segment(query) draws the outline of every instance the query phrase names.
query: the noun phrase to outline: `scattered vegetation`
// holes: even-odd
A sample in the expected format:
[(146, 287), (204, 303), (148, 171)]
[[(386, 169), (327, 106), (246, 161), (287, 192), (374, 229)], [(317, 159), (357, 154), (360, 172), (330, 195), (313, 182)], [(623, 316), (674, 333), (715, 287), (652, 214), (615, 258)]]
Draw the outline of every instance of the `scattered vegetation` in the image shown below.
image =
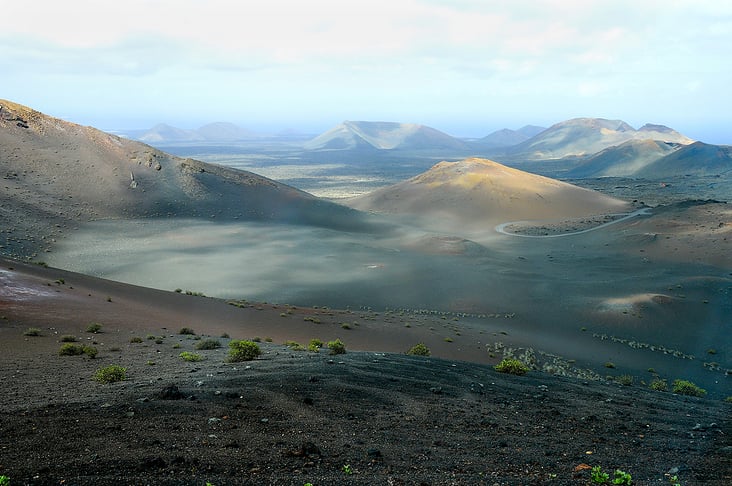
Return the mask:
[(613, 479), (610, 481), (610, 475), (602, 470), (601, 466), (594, 466), (591, 471), (591, 478), (593, 483), (600, 484), (607, 484), (607, 483), (619, 485), (632, 485), (632, 477), (630, 474), (618, 469), (614, 470)]
[(341, 324), (341, 328), (345, 330), (349, 330), (351, 329), (351, 325), (348, 323), (345, 322)]
[(335, 355), (342, 354), (346, 354), (346, 347), (344, 343), (339, 339), (334, 340), (336, 341), (328, 341), (327, 346), (330, 350), (330, 354)]
[(230, 351), (228, 361), (233, 362), (250, 361), (261, 355), (261, 350), (257, 344), (251, 341), (241, 340), (234, 340), (229, 343)]
[(10, 484), (10, 478), (6, 476), (2, 475), (0, 475), (0, 486), (9, 486)]
[(83, 353), (89, 357), (90, 359), (94, 359), (97, 355), (99, 350), (95, 347), (91, 346), (85, 346), (87, 345), (83, 346)]
[(692, 396), (701, 397), (705, 396), (707, 392), (693, 383), (689, 381), (677, 379), (673, 382), (673, 386), (672, 391), (677, 394), (684, 395)]
[(453, 341), (454, 340), (450, 337), (446, 337), (445, 336), (444, 341), (448, 343), (452, 343)]
[(143, 341), (141, 337), (137, 336), (130, 338), (130, 343), (142, 343)]
[(97, 334), (95, 333), (100, 333), (102, 328), (102, 324), (95, 322), (91, 322), (87, 327), (85, 332)]
[(317, 339), (311, 339), (307, 349), (311, 352), (313, 352), (318, 353), (321, 348), (322, 348), (324, 344), (321, 340)]
[(418, 343), (411, 348), (407, 352), (408, 355), (421, 356), (430, 356), (430, 350), (427, 346), (422, 343)]
[(186, 327), (184, 327), (179, 330), (179, 334), (182, 335), (196, 335), (195, 331), (193, 329)]
[(73, 335), (62, 335), (60, 339), (61, 342), (69, 343), (70, 342), (75, 342), (77, 341), (77, 337)]
[(231, 338), (230, 337), (228, 333), (222, 333), (220, 336), (220, 338), (227, 339)]
[(184, 351), (179, 354), (179, 357), (188, 362), (196, 362), (201, 361), (205, 359), (201, 354), (189, 352), (190, 351)]
[(122, 367), (118, 365), (110, 365), (99, 369), (95, 372), (94, 377), (95, 380), (101, 383), (111, 383), (126, 380), (126, 368)]
[(41, 329), (32, 327), (23, 332), (24, 336), (34, 337), (38, 337), (43, 335)]
[(609, 369), (613, 369), (617, 367), (616, 366), (613, 362), (606, 362), (604, 366)]
[(511, 374), (520, 376), (525, 374), (529, 371), (529, 367), (521, 361), (516, 359), (506, 358), (494, 367), (496, 371), (503, 373)]
[(195, 349), (200, 350), (211, 350), (216, 349), (221, 347), (220, 341), (216, 339), (207, 339), (200, 341), (195, 345)]
[(342, 471), (345, 473), (343, 474), (349, 475), (353, 474), (353, 471), (351, 466), (347, 464), (343, 466), (342, 467)]

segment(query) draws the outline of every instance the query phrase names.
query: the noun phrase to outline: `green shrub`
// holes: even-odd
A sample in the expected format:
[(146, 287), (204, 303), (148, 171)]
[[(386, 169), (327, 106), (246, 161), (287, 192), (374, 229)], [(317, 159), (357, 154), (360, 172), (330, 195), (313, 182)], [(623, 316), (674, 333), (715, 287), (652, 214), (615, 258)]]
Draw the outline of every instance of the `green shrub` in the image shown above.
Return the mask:
[(186, 327), (184, 327), (180, 329), (179, 334), (182, 335), (194, 335), (196, 334), (194, 330), (190, 328)]
[(137, 336), (130, 338), (130, 343), (142, 343), (143, 341), (141, 337)]
[(732, 403), (732, 396), (727, 396), (729, 397), (726, 397), (724, 401), (728, 403)]
[(196, 362), (201, 361), (205, 359), (202, 355), (195, 353), (184, 351), (179, 354), (179, 357), (188, 362)]
[(430, 356), (430, 351), (428, 347), (422, 343), (419, 343), (415, 345), (409, 350), (407, 352), (408, 355), (421, 356)]
[(122, 367), (118, 365), (111, 365), (99, 369), (95, 372), (94, 377), (95, 380), (101, 383), (111, 383), (126, 380), (126, 368)]
[(634, 379), (632, 375), (620, 375), (615, 378), (616, 382), (622, 385), (627, 386), (631, 386), (633, 383)]
[(42, 331), (38, 328), (37, 328), (32, 327), (23, 332), (24, 336), (35, 337), (43, 336), (42, 335)]
[(10, 478), (6, 476), (2, 475), (0, 475), (0, 486), (9, 486), (10, 484)]
[(230, 347), (228, 361), (233, 362), (250, 361), (261, 355), (261, 351), (258, 345), (252, 341), (242, 340), (234, 340), (228, 343)]
[(317, 353), (322, 348), (324, 343), (321, 340), (317, 339), (311, 339), (307, 349), (311, 352), (315, 352)]
[(606, 362), (604, 366), (609, 369), (613, 369), (617, 367), (616, 366), (613, 362)]
[(98, 350), (96, 347), (92, 346), (84, 345), (82, 348), (83, 354), (86, 354), (90, 359), (94, 359), (97, 355), (98, 354)]
[(60, 339), (61, 342), (75, 342), (77, 341), (77, 337), (73, 335), (63, 335)]
[(63, 344), (59, 350), (59, 356), (76, 356), (84, 354), (84, 346), (68, 343)]
[(504, 358), (499, 364), (494, 367), (496, 371), (515, 375), (524, 375), (529, 371), (529, 367), (522, 362), (516, 359)]
[(285, 342), (285, 345), (292, 350), (297, 351), (305, 351), (307, 348), (303, 345), (295, 341), (294, 341), (289, 340)]
[(200, 350), (211, 350), (216, 349), (221, 347), (220, 341), (216, 339), (207, 339), (196, 343), (195, 349)]
[(342, 354), (346, 354), (346, 348), (344, 343), (339, 339), (334, 340), (336, 341), (328, 341), (327, 346), (330, 350), (330, 354), (335, 355)]
[(341, 324), (341, 328), (345, 330), (350, 330), (351, 328), (350, 324), (345, 322)]
[(94, 322), (92, 322), (87, 326), (86, 331), (86, 332), (91, 333), (97, 333), (101, 332), (102, 326), (102, 324)]
[(659, 378), (652, 380), (649, 386), (650, 389), (655, 391), (666, 392), (668, 389), (668, 385), (665, 379), (657, 379)]
[(673, 393), (684, 395), (700, 397), (705, 396), (707, 392), (693, 383), (689, 381), (677, 379), (673, 383)]

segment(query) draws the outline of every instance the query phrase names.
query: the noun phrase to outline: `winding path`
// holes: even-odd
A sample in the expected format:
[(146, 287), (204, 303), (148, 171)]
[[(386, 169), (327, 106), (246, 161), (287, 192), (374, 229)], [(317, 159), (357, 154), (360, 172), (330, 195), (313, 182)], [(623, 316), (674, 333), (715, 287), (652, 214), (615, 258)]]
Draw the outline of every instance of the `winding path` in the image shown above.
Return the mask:
[(645, 216), (651, 214), (651, 208), (643, 208), (630, 213), (622, 213), (612, 214), (609, 216), (622, 216), (621, 218), (586, 229), (572, 232), (547, 235), (528, 235), (509, 232), (505, 228), (514, 224), (528, 223), (530, 224), (535, 222), (527, 221), (516, 221), (503, 223), (496, 226), (495, 231), (502, 234), (510, 236), (530, 238), (550, 238), (572, 236), (581, 234), (600, 229), (626, 220), (638, 216)]

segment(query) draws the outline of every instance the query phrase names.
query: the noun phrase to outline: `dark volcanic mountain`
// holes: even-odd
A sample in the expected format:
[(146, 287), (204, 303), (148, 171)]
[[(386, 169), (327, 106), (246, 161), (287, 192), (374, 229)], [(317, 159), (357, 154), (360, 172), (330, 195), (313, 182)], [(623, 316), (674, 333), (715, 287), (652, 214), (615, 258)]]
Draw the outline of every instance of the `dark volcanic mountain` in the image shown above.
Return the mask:
[(637, 171), (633, 176), (651, 179), (660, 179), (668, 177), (692, 175), (701, 176), (732, 176), (732, 146), (720, 146), (707, 144), (700, 142), (697, 142), (684, 146), (662, 158), (657, 160)]
[(624, 177), (633, 176), (640, 170), (675, 151), (682, 147), (680, 144), (653, 140), (630, 140), (619, 145), (607, 148), (589, 158), (579, 166), (567, 173), (568, 177), (586, 178), (603, 177)]
[(305, 144), (305, 148), (309, 150), (352, 150), (356, 149), (387, 150), (428, 150), (440, 149), (465, 150), (469, 148), (465, 142), (432, 128), (423, 125), (388, 122), (345, 121), (332, 129), (316, 137)]
[(67, 229), (90, 220), (172, 217), (262, 220), (360, 230), (363, 222), (362, 216), (350, 209), (317, 198), (309, 194), (252, 173), (173, 156), (141, 143), (51, 117), (10, 101), (0, 100), (0, 164), (3, 186), (0, 196), (0, 213), (3, 223), (0, 239), (0, 252), (13, 256), (26, 256), (45, 247)]
[(579, 166), (567, 173), (568, 177), (584, 178), (591, 177), (631, 177), (649, 179), (663, 179), (687, 175), (702, 176), (732, 175), (732, 147), (711, 145), (697, 142), (687, 145), (649, 140), (631, 140), (620, 145), (608, 148), (593, 156)]
[(523, 142), (508, 149), (506, 154), (528, 160), (556, 159), (566, 157), (575, 157), (591, 155), (609, 147), (619, 145), (630, 140), (651, 140), (682, 144), (689, 144), (694, 141), (667, 127), (659, 125), (646, 125), (637, 131), (625, 122), (618, 120), (609, 120), (597, 118), (578, 118), (556, 124), (537, 135)]

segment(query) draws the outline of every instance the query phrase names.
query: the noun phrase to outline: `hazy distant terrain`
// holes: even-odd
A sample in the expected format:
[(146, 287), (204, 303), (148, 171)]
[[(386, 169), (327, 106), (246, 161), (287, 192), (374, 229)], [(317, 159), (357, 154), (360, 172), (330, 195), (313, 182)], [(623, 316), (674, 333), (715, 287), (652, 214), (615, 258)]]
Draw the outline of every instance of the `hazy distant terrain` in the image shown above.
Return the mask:
[[(725, 371), (732, 368), (729, 326), (732, 261), (732, 213), (725, 202), (730, 196), (725, 161), (713, 164), (726, 149), (670, 142), (679, 146), (670, 155), (689, 153), (703, 177), (687, 177), (671, 171), (665, 181), (611, 177), (573, 180), (573, 185), (506, 166), (499, 160), (467, 158), (463, 148), (450, 146), (427, 150), (406, 141), (415, 128), (396, 124), (359, 126), (371, 141), (370, 148), (306, 149), (307, 139), (278, 137), (247, 142), (188, 141), (152, 147), (57, 120), (7, 102), (1, 102), (4, 185), (1, 209), (11, 223), (2, 233), (3, 254), (27, 256), (82, 273), (166, 290), (185, 289), (225, 298), (338, 308), (386, 310), (464, 320), (467, 327), (450, 339), (474, 353), (485, 353), (482, 332), (503, 330), (513, 343), (582, 362), (584, 368), (601, 374), (604, 361), (619, 362), (619, 368), (633, 374), (651, 367), (668, 376), (683, 374), (723, 393), (731, 387)], [(619, 133), (678, 135), (659, 126), (635, 130), (617, 122), (611, 131), (604, 121), (578, 123), (592, 140), (566, 138), (569, 123), (558, 127), (557, 147), (592, 146)], [(575, 156), (568, 159), (510, 160), (510, 165), (549, 166), (546, 172), (579, 165)], [(312, 196), (302, 190), (335, 198), (359, 196), (347, 202), (359, 210)], [(518, 145), (548, 144), (547, 129)], [(441, 342), (444, 329), (433, 327), (424, 335)], [(405, 143), (404, 148), (375, 148), (386, 143)], [(378, 144), (379, 129), (388, 132)], [(694, 166), (683, 156), (684, 168)]]

